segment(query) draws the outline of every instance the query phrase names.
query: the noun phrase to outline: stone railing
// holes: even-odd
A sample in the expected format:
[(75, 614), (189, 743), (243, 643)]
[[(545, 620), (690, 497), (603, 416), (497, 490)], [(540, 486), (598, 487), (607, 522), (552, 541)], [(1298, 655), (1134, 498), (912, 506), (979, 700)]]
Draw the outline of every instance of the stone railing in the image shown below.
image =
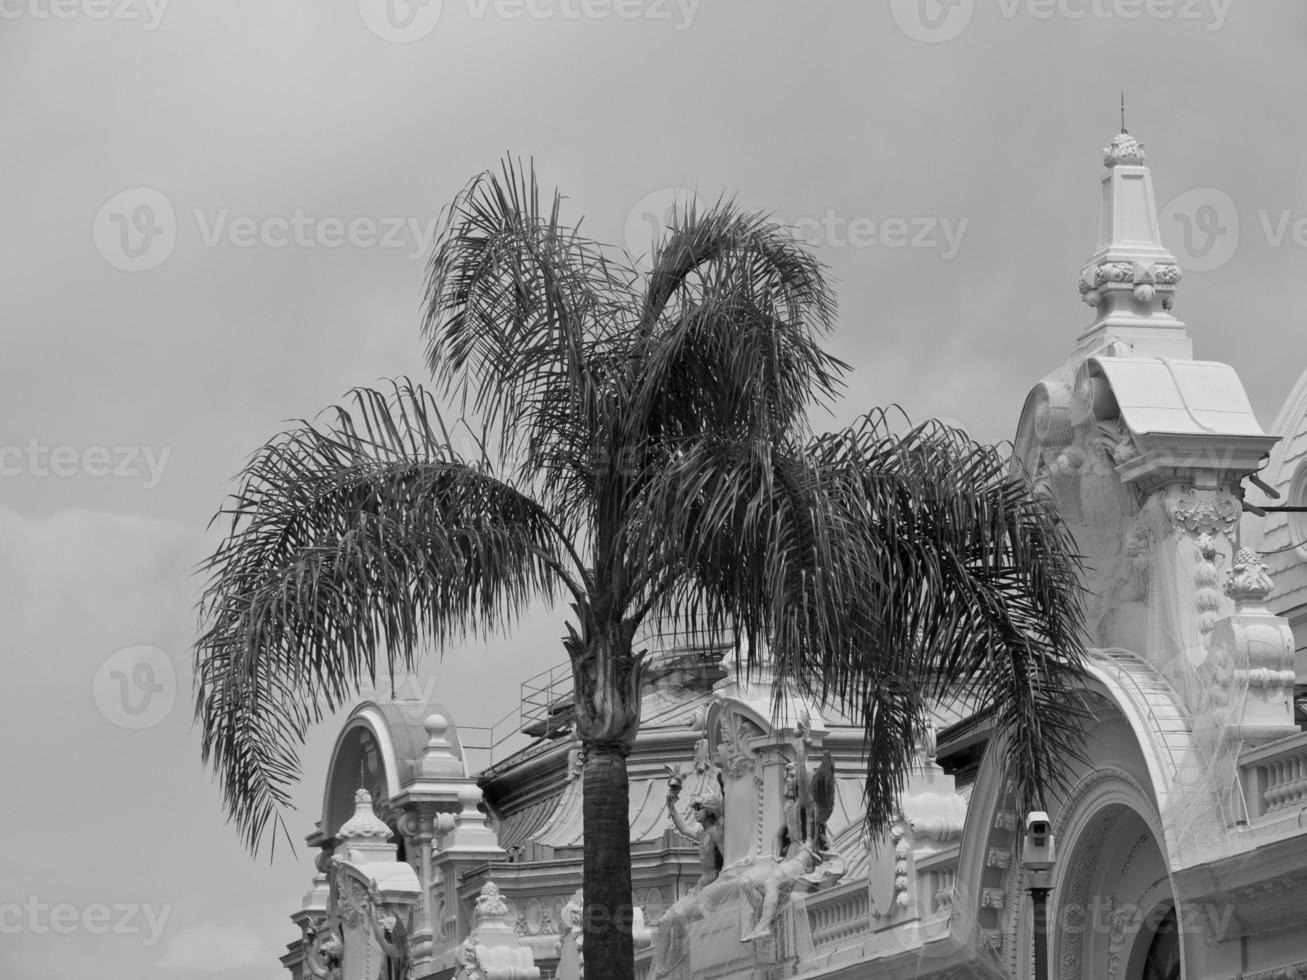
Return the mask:
[(836, 944), (871, 931), (870, 907), (866, 881), (854, 881), (806, 897), (806, 905), (814, 946)]
[(1249, 819), (1254, 821), (1258, 818), (1307, 807), (1307, 732), (1261, 745), (1245, 752), (1240, 756), (1239, 765)]

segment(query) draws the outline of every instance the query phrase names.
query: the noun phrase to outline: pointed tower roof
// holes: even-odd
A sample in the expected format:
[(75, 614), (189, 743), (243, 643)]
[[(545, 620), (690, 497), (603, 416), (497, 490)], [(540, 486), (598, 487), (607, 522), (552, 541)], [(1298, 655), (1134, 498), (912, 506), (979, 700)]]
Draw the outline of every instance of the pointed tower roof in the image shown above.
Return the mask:
[(1099, 350), (1116, 340), (1126, 342), (1135, 355), (1191, 358), (1193, 349), (1183, 323), (1170, 314), (1181, 273), (1175, 257), (1162, 243), (1151, 173), (1145, 162), (1144, 145), (1123, 129), (1102, 152), (1107, 173), (1101, 178), (1100, 219), (1097, 246), (1080, 274), (1079, 289), (1083, 300), (1095, 310), (1095, 318), (1079, 338), (1080, 351)]

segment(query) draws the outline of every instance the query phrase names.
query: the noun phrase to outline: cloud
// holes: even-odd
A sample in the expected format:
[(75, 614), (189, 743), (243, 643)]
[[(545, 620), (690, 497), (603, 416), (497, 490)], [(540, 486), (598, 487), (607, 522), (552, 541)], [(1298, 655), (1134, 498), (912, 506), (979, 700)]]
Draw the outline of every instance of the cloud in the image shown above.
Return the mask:
[(277, 955), (254, 929), (240, 925), (231, 925), (210, 921), (183, 930), (171, 941), (158, 963), (159, 968), (178, 972), (189, 971), (219, 973), (247, 967), (266, 966), (276, 962)]

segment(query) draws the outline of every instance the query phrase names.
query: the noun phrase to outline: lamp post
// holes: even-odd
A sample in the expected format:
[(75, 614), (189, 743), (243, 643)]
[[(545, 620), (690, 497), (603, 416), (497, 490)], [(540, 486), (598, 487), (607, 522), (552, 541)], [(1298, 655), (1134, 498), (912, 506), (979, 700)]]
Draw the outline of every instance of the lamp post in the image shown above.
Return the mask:
[(1032, 899), (1033, 923), (1034, 980), (1048, 980), (1048, 933), (1047, 900), (1051, 885), (1051, 872), (1055, 859), (1055, 843), (1048, 814), (1042, 811), (1033, 811), (1027, 815), (1021, 861), (1022, 867), (1027, 873), (1027, 889)]

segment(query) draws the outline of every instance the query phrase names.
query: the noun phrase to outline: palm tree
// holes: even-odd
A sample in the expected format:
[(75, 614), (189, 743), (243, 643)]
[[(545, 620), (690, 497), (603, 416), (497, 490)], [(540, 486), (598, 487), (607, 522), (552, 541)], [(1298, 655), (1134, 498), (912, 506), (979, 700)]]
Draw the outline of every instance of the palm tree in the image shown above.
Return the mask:
[[(1010, 767), (1028, 801), (1042, 799), (1077, 740), (1065, 697), (1083, 656), (1076, 557), (1050, 506), (1001, 453), (933, 423), (897, 435), (884, 413), (869, 414), (847, 430), (815, 436), (807, 421), (808, 408), (835, 399), (846, 368), (820, 346), (835, 313), (821, 265), (786, 230), (727, 201), (673, 216), (644, 273), (562, 222), (557, 193), (544, 208), (533, 171), (507, 161), (499, 174), (481, 174), (455, 199), (435, 246), (425, 296), (425, 333), (436, 392), (405, 382), (357, 391), (331, 414), (276, 437), (253, 456), (220, 517), (231, 523), (206, 567), (195, 698), (205, 760), (220, 777), (228, 813), (253, 849), (284, 811), (306, 728), (349, 700), (365, 674), (412, 667), (423, 642), (444, 650), (469, 634), (503, 630), (531, 603), (565, 598), (573, 611), (563, 643), (574, 673), (575, 728), (583, 747), (585, 951), (591, 975), (613, 980), (633, 977), (627, 759), (638, 729), (644, 652), (632, 646), (637, 628), (648, 622), (688, 634), (731, 634), (746, 669), (766, 656), (781, 685), (843, 706), (866, 723), (868, 828), (880, 829), (891, 817), (930, 698), (962, 689), (994, 716)], [(436, 397), (459, 400), (480, 426), (461, 451)]]

